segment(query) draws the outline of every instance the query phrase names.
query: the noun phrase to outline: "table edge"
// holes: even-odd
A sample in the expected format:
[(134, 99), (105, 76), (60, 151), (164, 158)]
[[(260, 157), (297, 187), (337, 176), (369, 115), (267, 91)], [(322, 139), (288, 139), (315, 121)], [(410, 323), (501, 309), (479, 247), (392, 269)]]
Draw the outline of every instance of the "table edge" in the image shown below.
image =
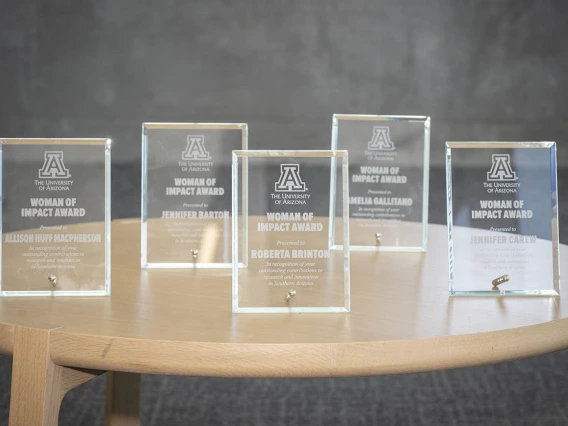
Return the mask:
[[(409, 340), (396, 340), (361, 342), (280, 344), (276, 343), (225, 343), (155, 340), (78, 334), (55, 330), (51, 331), (50, 354), (55, 364), (72, 367), (138, 373), (218, 377), (336, 377), (408, 373), (475, 366), (515, 360), (544, 354), (568, 348), (568, 317), (534, 325), (497, 331)], [(15, 325), (0, 323), (0, 354), (12, 355)]]

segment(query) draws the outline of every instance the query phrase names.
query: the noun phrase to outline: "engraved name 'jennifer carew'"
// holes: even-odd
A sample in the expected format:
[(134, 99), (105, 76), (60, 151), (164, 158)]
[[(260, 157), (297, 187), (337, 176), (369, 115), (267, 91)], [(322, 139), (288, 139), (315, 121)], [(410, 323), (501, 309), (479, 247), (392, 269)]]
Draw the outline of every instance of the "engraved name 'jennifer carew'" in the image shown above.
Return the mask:
[(161, 219), (225, 219), (229, 218), (229, 211), (162, 211)]
[(470, 244), (535, 244), (537, 241), (537, 237), (534, 235), (530, 236), (516, 235), (489, 236), (485, 235), (473, 235), (470, 239)]

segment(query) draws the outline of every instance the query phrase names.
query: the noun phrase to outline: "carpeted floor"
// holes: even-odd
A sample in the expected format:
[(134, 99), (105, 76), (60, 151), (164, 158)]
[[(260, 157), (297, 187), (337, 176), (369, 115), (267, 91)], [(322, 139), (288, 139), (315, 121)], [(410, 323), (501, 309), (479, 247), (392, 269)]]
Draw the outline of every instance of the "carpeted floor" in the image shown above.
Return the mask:
[[(464, 369), (394, 376), (323, 379), (220, 379), (167, 376), (143, 376), (142, 393), (142, 426), (293, 425), (353, 425), (520, 426), (568, 426), (568, 350), (553, 354), (502, 364)], [(60, 426), (104, 426), (105, 375), (70, 392), (65, 398), (61, 407)], [(0, 426), (7, 425), (11, 364), (10, 357), (0, 357)]]

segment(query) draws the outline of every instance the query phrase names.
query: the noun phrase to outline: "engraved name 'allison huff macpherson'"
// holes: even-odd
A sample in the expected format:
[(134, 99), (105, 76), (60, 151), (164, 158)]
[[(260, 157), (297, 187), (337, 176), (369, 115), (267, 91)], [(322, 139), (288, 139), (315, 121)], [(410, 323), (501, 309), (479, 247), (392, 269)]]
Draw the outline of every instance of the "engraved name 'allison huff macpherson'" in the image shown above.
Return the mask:
[[(86, 218), (98, 213), (92, 209), (104, 209), (104, 204), (92, 206), (85, 197), (79, 194), (86, 179), (72, 176), (78, 174), (75, 167), (67, 167), (67, 159), (64, 151), (45, 150), (43, 154), (44, 161), (38, 169), (38, 179), (34, 178), (31, 182), (36, 196), (23, 198), (21, 205), (12, 207), (14, 211), (22, 220), (24, 228), (38, 228), (34, 232), (24, 231), (5, 233), (3, 243), (13, 245), (19, 245), (20, 255), (25, 260), (26, 268), (54, 270), (81, 268), (84, 259), (93, 251), (93, 247), (104, 246), (105, 241), (103, 232), (84, 233), (74, 232), (71, 224), (81, 223)], [(78, 196), (61, 196), (73, 190)], [(28, 220), (34, 220), (34, 226), (27, 226)], [(93, 231), (100, 227), (92, 226)]]

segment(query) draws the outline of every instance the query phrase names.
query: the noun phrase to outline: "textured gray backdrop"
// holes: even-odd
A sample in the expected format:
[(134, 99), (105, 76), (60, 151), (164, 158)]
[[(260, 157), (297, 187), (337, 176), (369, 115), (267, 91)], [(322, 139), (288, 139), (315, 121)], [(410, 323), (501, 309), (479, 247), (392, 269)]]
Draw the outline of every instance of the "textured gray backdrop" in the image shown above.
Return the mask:
[[(332, 113), (416, 114), (432, 116), (431, 221), (444, 222), (443, 142), (447, 140), (556, 140), (559, 144), (559, 165), (568, 166), (567, 127), (564, 122), (568, 112), (567, 1), (474, 0), (280, 1), (229, 1), (15, 0), (0, 0), (0, 137), (113, 137), (113, 217), (139, 216), (140, 196), (140, 128), (143, 121), (249, 122), (250, 148), (329, 148)], [(144, 377), (143, 425), (306, 425), (568, 425), (568, 355), (567, 351), (518, 362), (464, 370), (391, 377), (314, 380), (236, 380), (162, 377)], [(101, 378), (72, 392), (64, 401), (60, 425), (102, 425), (103, 382)], [(10, 359), (0, 359), (0, 425), (7, 425)], [(560, 207), (568, 196), (566, 172), (559, 174)], [(561, 241), (568, 242), (568, 230), (561, 224)]]
[(0, 19), (0, 52), (1, 136), (45, 137), (110, 136), (115, 140), (114, 160), (126, 164), (140, 158), (140, 123), (146, 121), (249, 122), (251, 148), (328, 148), (332, 113), (420, 114), (433, 116), (433, 164), (441, 164), (444, 140), (565, 140), (568, 133), (562, 119), (567, 115), (568, 51), (566, 24), (567, 1), (513, 0), (454, 1), (450, 0), (355, 1), (180, 1), (142, 2), (115, 0), (76, 1), (2, 0)]

